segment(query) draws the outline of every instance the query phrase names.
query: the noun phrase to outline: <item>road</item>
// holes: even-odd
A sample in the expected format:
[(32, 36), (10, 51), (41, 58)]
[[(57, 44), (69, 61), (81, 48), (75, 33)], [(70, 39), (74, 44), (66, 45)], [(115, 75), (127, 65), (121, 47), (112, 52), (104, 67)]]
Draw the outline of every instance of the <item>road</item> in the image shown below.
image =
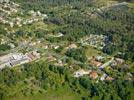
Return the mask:
[(109, 61), (103, 64), (103, 65), (99, 67), (99, 69), (103, 69), (108, 66), (114, 61), (114, 57), (111, 57), (113, 58)]
[(23, 43), (20, 43), (18, 47), (12, 49), (7, 51), (1, 52), (1, 54), (7, 54), (11, 53), (16, 52), (26, 47), (30, 47), (29, 46), (30, 41), (26, 43), (21, 42)]

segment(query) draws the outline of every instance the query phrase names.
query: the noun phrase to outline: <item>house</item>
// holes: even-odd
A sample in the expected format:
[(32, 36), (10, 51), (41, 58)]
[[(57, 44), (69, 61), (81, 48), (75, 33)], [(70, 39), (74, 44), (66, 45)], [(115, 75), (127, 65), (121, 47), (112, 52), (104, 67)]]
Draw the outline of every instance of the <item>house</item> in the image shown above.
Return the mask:
[(115, 61), (113, 61), (110, 66), (113, 68), (115, 68), (117, 66), (117, 62)]
[(127, 73), (125, 77), (125, 80), (132, 80), (133, 78), (133, 77), (132, 73)]
[(74, 73), (74, 77), (78, 77), (76, 78), (83, 76), (83, 75), (87, 75), (91, 72), (89, 71), (85, 71), (82, 69), (79, 70)]
[(12, 43), (7, 44), (12, 48), (15, 48), (15, 45)]
[(32, 53), (36, 58), (40, 58), (40, 53), (39, 53), (36, 51), (32, 51)]
[(36, 42), (32, 42), (28, 45), (32, 46), (36, 45)]
[(65, 36), (63, 34), (59, 32), (57, 36), (58, 37), (60, 37)]
[(47, 57), (47, 60), (50, 61), (56, 61), (57, 59), (51, 55)]
[(9, 23), (9, 24), (11, 28), (14, 27), (14, 23), (12, 22)]
[(103, 61), (104, 57), (100, 56), (96, 56), (95, 59), (97, 61)]
[(123, 64), (124, 62), (124, 60), (119, 58), (115, 58), (115, 61), (119, 64)]
[(45, 18), (47, 18), (49, 17), (45, 14), (43, 14), (41, 15)]
[(90, 62), (90, 64), (96, 67), (99, 67), (103, 64), (101, 62), (97, 61), (94, 59), (93, 58)]
[(113, 78), (109, 76), (108, 76), (104, 79), (107, 81), (113, 81), (115, 79)]
[(40, 16), (42, 15), (40, 11), (37, 11), (37, 15)]
[(113, 81), (114, 79), (115, 78), (111, 77), (104, 73), (101, 77), (100, 80), (103, 81)]
[(89, 73), (89, 77), (93, 79), (96, 79), (98, 76), (97, 72), (93, 71)]
[(48, 45), (46, 45), (45, 44), (44, 49), (48, 49)]
[(71, 44), (66, 48), (69, 49), (77, 48), (77, 45), (75, 44)]
[(55, 46), (54, 49), (57, 49), (61, 46)]
[(0, 42), (0, 44), (4, 44), (8, 41), (2, 38)]
[(62, 64), (64, 63), (60, 60), (58, 60), (56, 64), (55, 62), (55, 66), (64, 66), (66, 64)]
[(38, 53), (36, 52), (38, 51), (33, 51), (29, 53), (26, 53), (26, 55), (29, 59), (31, 61), (35, 60), (39, 58), (40, 58), (40, 54)]
[(32, 10), (27, 13), (31, 14), (29, 15), (36, 16), (36, 12)]
[(100, 80), (103, 81), (104, 81), (107, 76), (108, 75), (104, 73), (101, 77)]

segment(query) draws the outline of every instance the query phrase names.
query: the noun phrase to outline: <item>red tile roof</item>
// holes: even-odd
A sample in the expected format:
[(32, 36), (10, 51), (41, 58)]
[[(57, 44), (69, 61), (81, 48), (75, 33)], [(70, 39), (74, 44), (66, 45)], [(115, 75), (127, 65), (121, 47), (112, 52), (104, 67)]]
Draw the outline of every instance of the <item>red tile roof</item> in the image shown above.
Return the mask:
[(89, 74), (90, 78), (95, 79), (99, 76), (98, 75), (97, 72), (93, 71)]

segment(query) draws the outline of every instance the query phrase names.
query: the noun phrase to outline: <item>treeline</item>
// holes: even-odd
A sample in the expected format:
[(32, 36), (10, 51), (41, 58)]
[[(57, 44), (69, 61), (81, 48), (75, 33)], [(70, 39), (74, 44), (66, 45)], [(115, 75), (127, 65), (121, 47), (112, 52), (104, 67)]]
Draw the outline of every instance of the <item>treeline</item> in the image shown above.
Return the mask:
[(63, 6), (68, 5), (73, 6), (77, 8), (78, 7), (79, 8), (83, 6), (83, 7), (86, 6), (90, 6), (91, 4), (92, 2), (93, 4), (93, 0), (22, 0), (24, 1), (20, 0), (12, 0), (19, 3), (23, 5), (22, 7), (25, 8), (30, 9), (41, 10), (42, 11), (46, 9), (47, 8), (59, 6)]

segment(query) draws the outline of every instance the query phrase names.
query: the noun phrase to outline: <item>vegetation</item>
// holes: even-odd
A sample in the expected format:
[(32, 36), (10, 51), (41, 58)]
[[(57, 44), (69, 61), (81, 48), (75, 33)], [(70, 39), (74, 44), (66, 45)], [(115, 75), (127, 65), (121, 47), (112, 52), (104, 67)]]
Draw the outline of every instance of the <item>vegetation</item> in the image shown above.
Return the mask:
[[(72, 100), (76, 99), (80, 100), (85, 98), (90, 99), (98, 99), (96, 98), (103, 100), (132, 100), (133, 96), (133, 85), (131, 81), (125, 81), (121, 79), (118, 79), (111, 83), (112, 82), (103, 83), (105, 82), (94, 83), (93, 84), (89, 78), (90, 77), (84, 77), (77, 79), (72, 77), (70, 71), (71, 70), (66, 67), (57, 67), (53, 65), (44, 63), (45, 62), (40, 62), (36, 63), (26, 64), (24, 66), (20, 66), (19, 71), (17, 70), (19, 69), (12, 69), (6, 68), (1, 71), (0, 76), (0, 84), (1, 88), (0, 91), (0, 95), (1, 99), (8, 99), (12, 100), (12, 98), (14, 98), (13, 100), (14, 100), (16, 96), (22, 96), (23, 98), (27, 98), (30, 96), (39, 96), (44, 97), (45, 94), (45, 98), (51, 100), (51, 96), (55, 94), (56, 95), (60, 95), (55, 97), (58, 99), (57, 97), (61, 96), (61, 95), (57, 93), (63, 93), (69, 90), (70, 92), (75, 94), (67, 94), (66, 96), (70, 95), (70, 96), (66, 98), (65, 99), (63, 95), (64, 100), (68, 100), (67, 98), (72, 98)], [(50, 98), (48, 97), (46, 96), (50, 96)], [(37, 99), (33, 98), (33, 100)], [(57, 94), (53, 93), (56, 92)], [(64, 88), (65, 90), (62, 89)]]
[(67, 56), (72, 57), (76, 60), (83, 62), (85, 62), (87, 60), (85, 54), (85, 50), (81, 48), (79, 49), (69, 49), (66, 54)]
[(12, 48), (10, 46), (5, 44), (1, 44), (0, 47), (0, 51), (4, 51), (9, 50)]
[[(85, 14), (87, 13), (91, 13), (86, 10), (89, 9), (94, 8), (100, 4), (96, 5), (96, 3), (91, 0), (83, 0), (85, 1), (77, 0), (72, 0), (74, 1), (66, 0), (61, 0), (63, 1), (55, 0), (56, 1), (51, 0), (47, 0), (43, 1), (44, 0), (38, 0), (34, 2), (32, 2), (32, 0), (27, 1), (27, 0), (20, 1), (22, 0), (14, 0), (22, 4), (25, 9), (28, 10), (28, 9), (35, 10), (42, 10), (40, 11), (49, 15), (49, 19), (43, 21), (46, 23), (51, 23), (55, 24), (59, 26), (63, 26), (65, 25), (66, 26), (52, 31), (59, 32), (57, 31), (62, 32), (65, 34), (64, 38), (61, 38), (61, 40), (75, 41), (79, 40), (80, 37), (91, 34), (103, 34), (108, 36), (109, 37), (107, 42), (108, 42), (106, 46), (103, 51), (108, 54), (112, 54), (116, 52), (120, 52), (125, 53), (125, 54), (126, 55), (121, 57), (125, 59), (131, 58), (133, 61), (134, 57), (134, 41), (134, 37), (133, 30), (134, 32), (133, 21), (134, 23), (133, 7), (129, 8), (127, 5), (123, 5), (112, 8), (114, 7), (112, 7), (107, 10), (105, 10), (102, 12), (96, 12), (98, 17), (92, 18), (91, 18)], [(61, 11), (66, 12), (63, 14), (61, 14)], [(69, 7), (67, 8), (63, 7), (65, 6)], [(51, 9), (53, 7), (56, 9)], [(92, 12), (95, 10), (91, 11)]]
[[(110, 0), (11, 0), (21, 5), (20, 6), (24, 13), (23, 18), (27, 17), (28, 10), (40, 11), (44, 14), (48, 15), (48, 18), (33, 24), (27, 25), (17, 28), (11, 28), (12, 32), (7, 33), (4, 29), (4, 25), (0, 25), (0, 35), (10, 38), (17, 46), (22, 41), (29, 42), (24, 44), (20, 47), (22, 51), (27, 52), (28, 50), (35, 49), (42, 52), (41, 58), (36, 62), (31, 62), (27, 64), (22, 65), (11, 68), (6, 67), (0, 71), (0, 100), (38, 100), (36, 99), (42, 100), (46, 99), (47, 100), (85, 100), (134, 100), (134, 85), (133, 78), (132, 79), (127, 78), (125, 75), (131, 73), (133, 77), (134, 72), (134, 24), (134, 3), (129, 2), (132, 0), (114, 0), (111, 2), (121, 3), (119, 2), (126, 1), (129, 3), (125, 5), (112, 6), (107, 7), (107, 3), (109, 5)], [(121, 58), (125, 60), (125, 64), (121, 65), (117, 65), (116, 68), (104, 69), (104, 72), (109, 75), (114, 75), (114, 81), (105, 81), (95, 80), (91, 79), (88, 75), (78, 78), (73, 77), (72, 73), (79, 68), (92, 69), (96, 69), (91, 67), (88, 61), (91, 58), (100, 54), (104, 54), (105, 53), (109, 55), (109, 56)], [(81, 46), (80, 42), (82, 38), (86, 36), (90, 36), (90, 34), (103, 35), (107, 37), (104, 41), (105, 45), (102, 50), (98, 50), (90, 46)], [(4, 44), (0, 44), (0, 52), (5, 51), (11, 49), (10, 45)], [(53, 56), (59, 60), (49, 62), (45, 59), (51, 55), (55, 55)], [(71, 49), (65, 49), (68, 45), (73, 43), (78, 45), (78, 47)], [(62, 33), (64, 35), (60, 37), (56, 37), (58, 33)], [(43, 44), (34, 43), (38, 41)], [(59, 62), (64, 65), (58, 65)], [(54, 48), (59, 45), (58, 49)], [(128, 68), (130, 66), (125, 65), (126, 63), (131, 66)]]

